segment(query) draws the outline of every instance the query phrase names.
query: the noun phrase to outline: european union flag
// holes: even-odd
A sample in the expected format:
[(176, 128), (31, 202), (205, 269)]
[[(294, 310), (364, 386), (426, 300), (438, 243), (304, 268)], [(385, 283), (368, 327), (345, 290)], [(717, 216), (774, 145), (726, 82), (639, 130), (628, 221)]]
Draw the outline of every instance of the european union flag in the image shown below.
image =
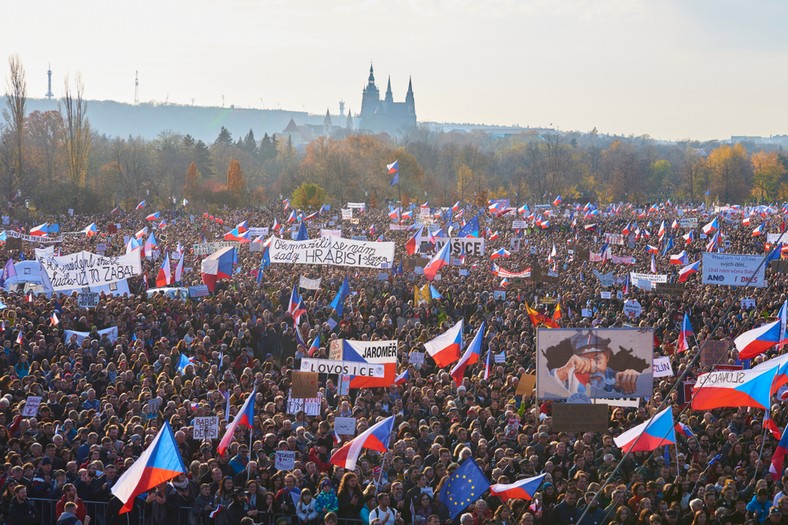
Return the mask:
[(452, 520), (489, 489), (490, 485), (483, 472), (473, 459), (469, 458), (459, 466), (449, 478), (440, 493), (439, 499), (448, 509)]

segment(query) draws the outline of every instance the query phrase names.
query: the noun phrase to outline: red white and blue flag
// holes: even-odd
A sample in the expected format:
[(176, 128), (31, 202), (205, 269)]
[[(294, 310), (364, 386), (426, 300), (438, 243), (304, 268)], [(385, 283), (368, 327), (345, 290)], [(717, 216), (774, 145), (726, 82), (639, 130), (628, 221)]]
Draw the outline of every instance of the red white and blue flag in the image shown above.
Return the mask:
[(674, 428), (675, 432), (685, 437), (686, 438), (690, 438), (695, 436), (690, 427), (685, 424), (681, 422), (677, 422)]
[(355, 469), (357, 460), (363, 450), (374, 450), (382, 453), (387, 451), (394, 424), (395, 416), (390, 416), (372, 426), (344, 445), (330, 457), (330, 463), (351, 471)]
[(742, 407), (750, 407), (768, 410), (770, 406), (771, 390), (779, 365), (767, 367), (732, 371), (715, 371), (700, 375), (695, 383), (691, 405), (693, 410), (708, 410), (727, 407), (735, 408)]
[(772, 455), (772, 460), (769, 469), (773, 481), (779, 480), (783, 474), (784, 468), (784, 462), (786, 454), (788, 451), (788, 426), (787, 426), (775, 450)]
[(749, 359), (759, 355), (773, 346), (780, 343), (784, 340), (783, 335), (784, 328), (781, 319), (747, 331), (737, 337), (734, 341), (734, 343), (739, 353), (739, 359)]
[(124, 504), (118, 514), (124, 514), (132, 509), (136, 497), (178, 476), (187, 472), (179, 450), (168, 422), (165, 421), (163, 426), (151, 443), (134, 463), (120, 476), (110, 489), (112, 494)]
[(144, 200), (143, 200), (136, 206), (136, 210), (144, 209), (146, 205), (146, 201)]
[(702, 231), (707, 235), (713, 231), (718, 230), (719, 228), (718, 219), (715, 217), (712, 221), (703, 226)]
[(219, 455), (223, 455), (228, 448), (234, 437), (235, 430), (240, 426), (252, 429), (254, 424), (254, 408), (256, 389), (253, 389), (241, 408), (232, 421), (227, 427), (225, 433), (217, 447), (217, 451)]
[(154, 212), (156, 213), (149, 214), (146, 218), (147, 221), (156, 221), (160, 219), (160, 212)]
[(400, 385), (406, 383), (410, 378), (409, 369), (406, 369), (406, 370), (399, 374), (395, 379), (395, 383), (396, 385)]
[(689, 336), (694, 336), (694, 332), (691, 325), (690, 320), (687, 313), (685, 312), (676, 348), (676, 351), (680, 353), (688, 350), (690, 346), (689, 341)]
[(455, 366), (451, 369), (450, 374), (454, 379), (456, 385), (459, 386), (462, 384), (464, 375), (467, 367), (478, 362), (481, 354), (485, 327), (485, 323), (483, 321), (477, 332), (465, 352)]
[(509, 258), (512, 254), (507, 250), (504, 248), (502, 248), (491, 254), (491, 258), (492, 260), (500, 258)]
[(615, 443), (624, 453), (633, 452), (646, 452), (654, 450), (659, 447), (676, 443), (675, 431), (673, 422), (672, 407), (669, 406), (661, 412), (655, 415), (652, 419), (641, 424), (629, 430), (614, 438)]
[(158, 272), (156, 279), (156, 287), (164, 287), (170, 284), (172, 280), (170, 263), (169, 254), (167, 253)]
[(684, 265), (688, 264), (688, 256), (685, 250), (682, 250), (679, 254), (671, 255), (669, 262), (671, 264), (679, 264)]
[(463, 341), (463, 321), (461, 318), (457, 323), (442, 334), (424, 344), (425, 349), (435, 362), (437, 367), (441, 368), (453, 363), (459, 359)]
[(699, 271), (701, 261), (699, 260), (694, 263), (685, 266), (679, 270), (678, 282), (685, 282), (691, 276)]
[(439, 271), (445, 266), (450, 264), (450, 243), (446, 242), (444, 245), (428, 263), (423, 270), (425, 277), (430, 281), (434, 280)]
[(493, 484), (489, 489), (491, 494), (498, 497), (504, 502), (511, 499), (531, 500), (536, 492), (539, 488), (544, 480), (546, 473), (541, 475), (516, 481), (510, 484)]

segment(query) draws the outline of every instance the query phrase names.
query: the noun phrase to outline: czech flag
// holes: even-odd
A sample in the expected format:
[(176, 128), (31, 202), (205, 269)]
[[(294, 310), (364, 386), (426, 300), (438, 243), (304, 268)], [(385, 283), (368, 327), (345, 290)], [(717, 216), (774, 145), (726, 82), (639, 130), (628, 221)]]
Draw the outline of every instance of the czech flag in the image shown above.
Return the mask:
[(413, 215), (413, 211), (411, 210), (407, 211), (402, 212), (401, 216), (402, 220), (408, 220), (412, 219)]
[(429, 262), (424, 268), (423, 271), (426, 278), (430, 281), (434, 280), (438, 272), (446, 265), (450, 264), (450, 244), (447, 242)]
[(250, 242), (250, 232), (247, 230), (242, 231), (237, 227), (224, 234), (223, 239), (226, 241), (235, 241), (243, 243)]
[(156, 287), (164, 287), (171, 283), (171, 272), (169, 255), (167, 252), (157, 275), (156, 282)]
[(424, 344), (425, 349), (436, 363), (439, 368), (447, 366), (455, 362), (460, 358), (460, 354), (463, 343), (463, 321), (461, 318), (457, 323), (442, 334)]
[(674, 229), (674, 230), (679, 228), (679, 224), (677, 220), (678, 219), (674, 219), (673, 224), (672, 222), (671, 228)]
[(773, 481), (779, 480), (783, 473), (784, 469), (784, 460), (785, 456), (788, 451), (788, 426), (787, 426), (772, 456), (772, 460), (769, 469)]
[(657, 255), (659, 251), (657, 247), (650, 245), (647, 244), (646, 248), (646, 252), (649, 254)]
[(488, 240), (490, 241), (497, 240), (499, 237), (499, 232), (497, 231), (494, 232), (489, 234), (488, 236)]
[(52, 326), (57, 326), (59, 323), (59, 319), (56, 312), (53, 311), (53, 312), (50, 317), (50, 321)]
[(458, 201), (452, 206), (451, 210), (456, 213), (460, 208), (461, 206), (460, 201)]
[(783, 331), (780, 320), (774, 322), (765, 324), (753, 329), (747, 331), (737, 337), (734, 341), (734, 343), (739, 353), (739, 359), (749, 359), (759, 355), (773, 346), (781, 342), (782, 338), (781, 336)]
[(454, 379), (456, 385), (459, 387), (462, 383), (465, 371), (467, 367), (479, 361), (482, 348), (482, 343), (484, 335), (485, 325), (483, 321), (476, 334), (458, 363), (451, 369), (450, 374)]
[(750, 226), (751, 220), (749, 216), (748, 216), (742, 219), (742, 225), (745, 226)]
[(705, 225), (704, 225), (702, 229), (703, 233), (707, 234), (707, 235), (711, 232), (719, 229), (719, 226), (717, 218), (714, 218), (712, 221)]
[(134, 237), (137, 239), (141, 239), (142, 238), (146, 235), (148, 234), (148, 228), (146, 227), (142, 229), (135, 233)]
[(677, 264), (686, 265), (688, 262), (688, 256), (685, 250), (682, 250), (679, 254), (670, 256), (670, 264)]
[(389, 212), (389, 215), (390, 219), (395, 220), (399, 220), (401, 208), (399, 207), (396, 208)]
[(203, 283), (207, 285), (210, 292), (214, 291), (218, 280), (229, 279), (232, 277), (233, 265), (236, 258), (235, 247), (224, 247), (210, 255), (201, 262), (201, 278)]
[(673, 422), (672, 407), (669, 406), (661, 412), (655, 415), (652, 419), (641, 424), (623, 433), (614, 439), (615, 444), (625, 453), (632, 452), (646, 452), (654, 450), (659, 447), (676, 443), (675, 431)]
[(583, 226), (584, 230), (589, 231), (595, 231), (596, 227), (597, 227), (596, 223), (590, 223), (592, 224), (587, 224)]
[(405, 371), (398, 375), (395, 379), (395, 383), (396, 385), (400, 385), (406, 383), (410, 378), (409, 369), (406, 369)]
[(495, 484), (489, 487), (491, 495), (497, 496), (504, 502), (511, 499), (531, 500), (545, 478), (546, 474), (541, 474), (539, 476), (523, 479), (510, 484)]
[(253, 389), (244, 404), (236, 415), (231, 423), (227, 427), (225, 433), (217, 447), (217, 451), (219, 455), (223, 455), (228, 448), (234, 437), (235, 430), (241, 425), (252, 430), (254, 423), (254, 409), (256, 389)]
[(314, 355), (315, 352), (319, 349), (320, 345), (320, 335), (319, 332), (313, 340), (308, 350), (308, 354), (310, 357)]
[(751, 236), (754, 237), (760, 236), (763, 234), (764, 230), (764, 225), (762, 222), (760, 225), (753, 230)]
[(690, 427), (685, 424), (681, 422), (677, 422), (674, 428), (675, 432), (687, 438), (696, 437), (690, 428)]
[(693, 231), (689, 231), (689, 232), (681, 237), (685, 240), (687, 245), (691, 244), (694, 239), (694, 233)]
[(680, 353), (688, 350), (690, 346), (689, 343), (689, 337), (694, 336), (694, 332), (691, 325), (690, 320), (686, 311), (685, 313), (677, 344), (677, 348), (676, 351)]
[(297, 218), (296, 215), (295, 210), (291, 210), (291, 212), (289, 216), (288, 217), (287, 222), (288, 224), (292, 224), (296, 222)]
[(393, 174), (398, 173), (398, 160), (395, 160), (392, 164), (387, 164), (388, 174)]
[(664, 236), (666, 232), (665, 221), (662, 221), (659, 228), (658, 232), (658, 236), (661, 240), (663, 236)]
[(492, 260), (500, 258), (509, 258), (512, 254), (507, 250), (504, 248), (502, 248), (491, 254), (491, 258)]
[(49, 223), (46, 222), (31, 229), (29, 234), (32, 236), (48, 236), (48, 231)]
[(144, 200), (142, 200), (136, 207), (135, 209), (137, 210), (144, 209), (146, 205), (146, 201)]
[(554, 207), (557, 207), (561, 205), (562, 201), (562, 199), (560, 195), (559, 195), (554, 199), (553, 203), (552, 203)]
[(330, 457), (330, 463), (348, 470), (354, 470), (356, 466), (356, 461), (364, 449), (377, 451), (382, 453), (387, 451), (393, 428), (395, 416), (391, 416), (370, 427), (365, 431), (344, 445)]
[(245, 220), (238, 224), (237, 224), (235, 228), (241, 233), (247, 232), (248, 228), (248, 222), (249, 221)]
[(82, 233), (85, 233), (87, 237), (91, 237), (97, 234), (97, 227), (95, 223), (91, 223), (91, 224), (82, 230)]
[(165, 421), (163, 426), (151, 443), (140, 456), (117, 480), (111, 488), (111, 493), (124, 503), (118, 514), (123, 514), (131, 510), (136, 497), (178, 476), (187, 472), (179, 450), (168, 422)]
[(299, 324), (298, 321), (302, 315), (306, 313), (306, 311), (303, 305), (302, 299), (298, 291), (297, 287), (298, 286), (294, 284), (289, 302), (288, 311), (293, 317), (296, 324)]
[(160, 219), (160, 212), (154, 212), (156, 213), (149, 214), (146, 218), (147, 221), (156, 221)]
[(771, 387), (780, 366), (773, 366), (748, 370), (726, 371), (715, 371), (700, 375), (695, 383), (691, 405), (693, 410), (707, 410), (726, 407), (736, 408), (741, 407), (749, 407), (768, 410), (770, 406)]
[(700, 265), (701, 261), (699, 260), (694, 263), (685, 266), (679, 270), (679, 275), (678, 282), (685, 282), (692, 275), (698, 272)]

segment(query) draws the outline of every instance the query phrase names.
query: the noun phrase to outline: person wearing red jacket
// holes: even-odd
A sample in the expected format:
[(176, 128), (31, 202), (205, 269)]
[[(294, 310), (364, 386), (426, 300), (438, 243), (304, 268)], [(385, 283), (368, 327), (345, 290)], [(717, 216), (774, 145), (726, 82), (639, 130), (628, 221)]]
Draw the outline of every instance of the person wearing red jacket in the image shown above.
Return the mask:
[(84, 523), (87, 514), (85, 505), (82, 499), (78, 496), (76, 486), (70, 483), (66, 483), (63, 487), (63, 496), (57, 501), (55, 515), (59, 516), (63, 513), (65, 505), (69, 501), (73, 502), (78, 506), (75, 513), (78, 519)]
[(325, 442), (319, 441), (316, 445), (310, 448), (308, 455), (310, 461), (314, 462), (320, 472), (329, 472), (331, 469), (331, 465), (326, 450)]

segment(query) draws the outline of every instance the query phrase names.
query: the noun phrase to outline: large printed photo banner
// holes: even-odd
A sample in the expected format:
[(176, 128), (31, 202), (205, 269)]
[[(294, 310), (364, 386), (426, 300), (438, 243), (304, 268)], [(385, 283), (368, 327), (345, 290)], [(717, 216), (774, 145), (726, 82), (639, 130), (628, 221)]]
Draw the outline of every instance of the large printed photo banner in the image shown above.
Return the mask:
[(621, 329), (550, 329), (538, 328), (537, 333), (537, 398), (542, 399), (560, 399), (574, 402), (587, 403), (596, 398), (640, 398), (653, 396), (653, 328)]
[(735, 286), (766, 287), (765, 276), (765, 265), (763, 256), (757, 255), (744, 255), (703, 252), (702, 257), (702, 284), (709, 284)]
[(53, 290), (69, 290), (77, 288), (99, 286), (105, 285), (120, 281), (142, 273), (139, 250), (135, 250), (131, 253), (120, 256), (108, 257), (84, 251), (74, 253), (59, 257), (43, 257), (40, 262), (51, 283)]
[(269, 251), (271, 263), (284, 263), (326, 265), (371, 268), (390, 268), (393, 264), (395, 246), (393, 242), (380, 242), (360, 241), (338, 237), (323, 237), (301, 241), (294, 241), (276, 238), (271, 244)]

